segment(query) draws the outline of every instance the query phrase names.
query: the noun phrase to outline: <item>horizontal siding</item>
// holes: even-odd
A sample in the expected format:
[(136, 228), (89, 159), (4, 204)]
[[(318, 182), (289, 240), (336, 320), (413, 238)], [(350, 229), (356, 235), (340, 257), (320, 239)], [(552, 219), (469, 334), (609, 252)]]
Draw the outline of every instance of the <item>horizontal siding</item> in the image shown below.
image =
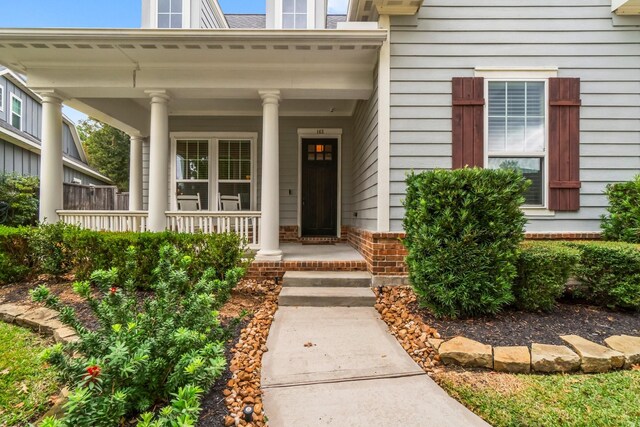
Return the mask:
[(364, 229), (377, 230), (377, 219), (378, 197), (377, 187), (378, 175), (378, 105), (377, 76), (374, 75), (373, 79), (375, 87), (371, 98), (367, 101), (360, 101), (354, 113), (354, 133), (352, 177), (353, 192), (352, 209), (358, 216), (353, 219), (353, 225)]
[(408, 171), (451, 167), (451, 78), (456, 77), (472, 77), (476, 67), (558, 67), (560, 77), (579, 77), (582, 83), (581, 136), (581, 208), (579, 212), (561, 212), (552, 217), (531, 218), (527, 227), (529, 231), (596, 231), (607, 201), (602, 193), (608, 183), (631, 179), (640, 169), (640, 17), (637, 27), (613, 26), (610, 9), (611, 0), (566, 0), (560, 3), (554, 0), (490, 0), (479, 2), (468, 0), (434, 0), (424, 5), (416, 17), (396, 17), (392, 19), (391, 106), (391, 217), (393, 230), (401, 230), (404, 212), (401, 203), (405, 193), (404, 180)]
[[(352, 190), (351, 185), (351, 172), (352, 122), (350, 118), (307, 117), (281, 117), (280, 122), (280, 187), (279, 191), (280, 199), (280, 225), (297, 225), (298, 187), (298, 128), (339, 128), (343, 130), (342, 145), (342, 222), (347, 225), (352, 218), (351, 207)], [(253, 132), (258, 133), (258, 174), (257, 199), (260, 206), (262, 159), (262, 117), (189, 117), (178, 116), (170, 118), (170, 132)], [(145, 184), (148, 189), (148, 167), (145, 171)]]

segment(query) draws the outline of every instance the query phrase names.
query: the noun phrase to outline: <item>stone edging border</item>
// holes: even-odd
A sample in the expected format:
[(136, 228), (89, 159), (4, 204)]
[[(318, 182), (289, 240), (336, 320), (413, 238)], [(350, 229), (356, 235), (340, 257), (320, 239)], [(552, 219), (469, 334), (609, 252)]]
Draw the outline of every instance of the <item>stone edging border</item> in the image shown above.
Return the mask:
[(0, 305), (0, 319), (6, 323), (13, 324), (29, 328), (44, 335), (53, 337), (56, 343), (68, 344), (67, 343), (79, 340), (74, 330), (61, 322), (58, 318), (59, 312), (43, 307), (8, 303)]

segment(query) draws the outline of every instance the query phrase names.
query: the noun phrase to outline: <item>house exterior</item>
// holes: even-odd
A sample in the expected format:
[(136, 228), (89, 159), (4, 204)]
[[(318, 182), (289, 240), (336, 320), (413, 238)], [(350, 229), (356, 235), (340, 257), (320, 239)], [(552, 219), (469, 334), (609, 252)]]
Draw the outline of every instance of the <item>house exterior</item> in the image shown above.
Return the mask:
[[(411, 171), (470, 166), (520, 168), (533, 183), (524, 206), (530, 238), (596, 237), (607, 202), (603, 192), (608, 183), (629, 180), (640, 171), (640, 10), (637, 0), (606, 0), (550, 2), (537, 0), (493, 1), (351, 0), (346, 17), (328, 16), (324, 0), (267, 0), (267, 15), (225, 15), (213, 0), (144, 0), (142, 30), (0, 30), (0, 63), (27, 75), (29, 87), (44, 97), (45, 147), (59, 151), (58, 127), (61, 101), (129, 133), (132, 137), (131, 212), (119, 214), (118, 227), (155, 230), (205, 231), (238, 230), (256, 246), (260, 262), (280, 262), (280, 242), (329, 237), (348, 242), (364, 256), (369, 272), (382, 277), (406, 274), (401, 243), (405, 175)], [(94, 225), (87, 217), (71, 217), (61, 209), (54, 182), (44, 211), (51, 217)], [(179, 196), (199, 196), (202, 210), (195, 212), (178, 211)], [(229, 212), (220, 209), (219, 196), (239, 196), (241, 211)], [(52, 158), (49, 167), (57, 171), (61, 165)]]
[[(42, 108), (39, 96), (30, 90), (21, 76), (3, 67), (0, 67), (0, 173), (13, 173), (25, 176), (40, 176), (40, 167)], [(75, 127), (71, 121), (63, 116), (62, 135), (62, 146), (63, 178), (64, 182), (102, 185), (110, 183), (109, 179), (89, 167)]]

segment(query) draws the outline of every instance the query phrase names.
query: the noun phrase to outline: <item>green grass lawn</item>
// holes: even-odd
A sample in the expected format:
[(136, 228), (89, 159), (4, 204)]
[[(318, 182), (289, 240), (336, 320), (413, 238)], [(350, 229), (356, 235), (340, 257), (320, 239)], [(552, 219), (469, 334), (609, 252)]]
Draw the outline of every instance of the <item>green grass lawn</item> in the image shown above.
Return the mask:
[(59, 386), (53, 368), (48, 367), (40, 359), (40, 354), (49, 344), (46, 340), (28, 330), (0, 322), (0, 426), (24, 426), (39, 416), (49, 408), (51, 396), (59, 392)]
[(614, 426), (618, 427), (627, 426), (640, 427), (640, 371), (624, 371), (595, 375), (513, 375), (488, 372), (468, 372), (446, 371), (438, 375), (438, 381), (449, 393), (487, 421), (496, 427), (509, 426), (554, 426)]

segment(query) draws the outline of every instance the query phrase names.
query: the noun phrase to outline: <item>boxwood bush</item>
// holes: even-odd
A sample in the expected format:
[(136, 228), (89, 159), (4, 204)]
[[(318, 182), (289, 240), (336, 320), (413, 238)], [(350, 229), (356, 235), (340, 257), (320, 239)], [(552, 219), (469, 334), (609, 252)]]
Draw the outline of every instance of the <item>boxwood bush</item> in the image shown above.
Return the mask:
[(581, 286), (577, 287), (574, 293), (578, 297), (584, 298), (592, 304), (606, 306), (610, 308), (619, 308), (640, 310), (640, 246), (632, 244), (613, 242), (575, 242), (566, 244), (580, 250), (580, 262), (576, 271), (576, 278), (581, 282)]
[[(222, 280), (226, 271), (244, 264), (246, 256), (245, 247), (240, 237), (234, 233), (222, 234), (181, 234), (168, 232), (156, 233), (118, 233), (89, 231), (61, 224), (43, 225), (36, 228), (0, 228), (0, 284), (23, 280), (29, 274), (42, 273), (56, 275), (73, 272), (79, 280), (87, 279), (93, 271), (114, 267), (122, 271), (135, 267), (133, 275), (138, 278), (138, 283), (142, 284), (154, 281), (154, 271), (160, 250), (164, 245), (169, 244), (193, 260), (189, 267), (189, 274), (199, 274), (209, 268), (213, 269)], [(136, 253), (136, 262), (133, 267), (126, 265), (127, 261), (124, 255), (129, 248), (134, 248)]]
[(404, 220), (406, 235), (404, 243), (409, 252), (407, 260), (411, 282), (422, 306), (429, 308), (436, 316), (453, 318), (495, 313), (513, 301), (512, 285), (517, 273), (516, 267), (519, 245), (522, 239), (526, 220), (520, 207), (524, 200), (523, 195), (529, 184), (520, 173), (510, 170), (466, 169), (452, 171), (438, 170), (410, 175), (407, 180), (406, 214)]
[(601, 227), (603, 232), (603, 236), (606, 240), (621, 241), (631, 243), (640, 243), (640, 174), (633, 181), (622, 183), (611, 184), (607, 186), (606, 193), (609, 201), (608, 214), (602, 217)]
[(580, 252), (576, 249), (557, 242), (524, 242), (521, 246), (521, 250), (518, 258), (517, 269), (518, 273), (513, 288), (516, 306), (521, 309), (532, 311), (547, 311), (553, 308), (556, 302), (563, 294), (568, 280), (574, 272), (580, 260)]

